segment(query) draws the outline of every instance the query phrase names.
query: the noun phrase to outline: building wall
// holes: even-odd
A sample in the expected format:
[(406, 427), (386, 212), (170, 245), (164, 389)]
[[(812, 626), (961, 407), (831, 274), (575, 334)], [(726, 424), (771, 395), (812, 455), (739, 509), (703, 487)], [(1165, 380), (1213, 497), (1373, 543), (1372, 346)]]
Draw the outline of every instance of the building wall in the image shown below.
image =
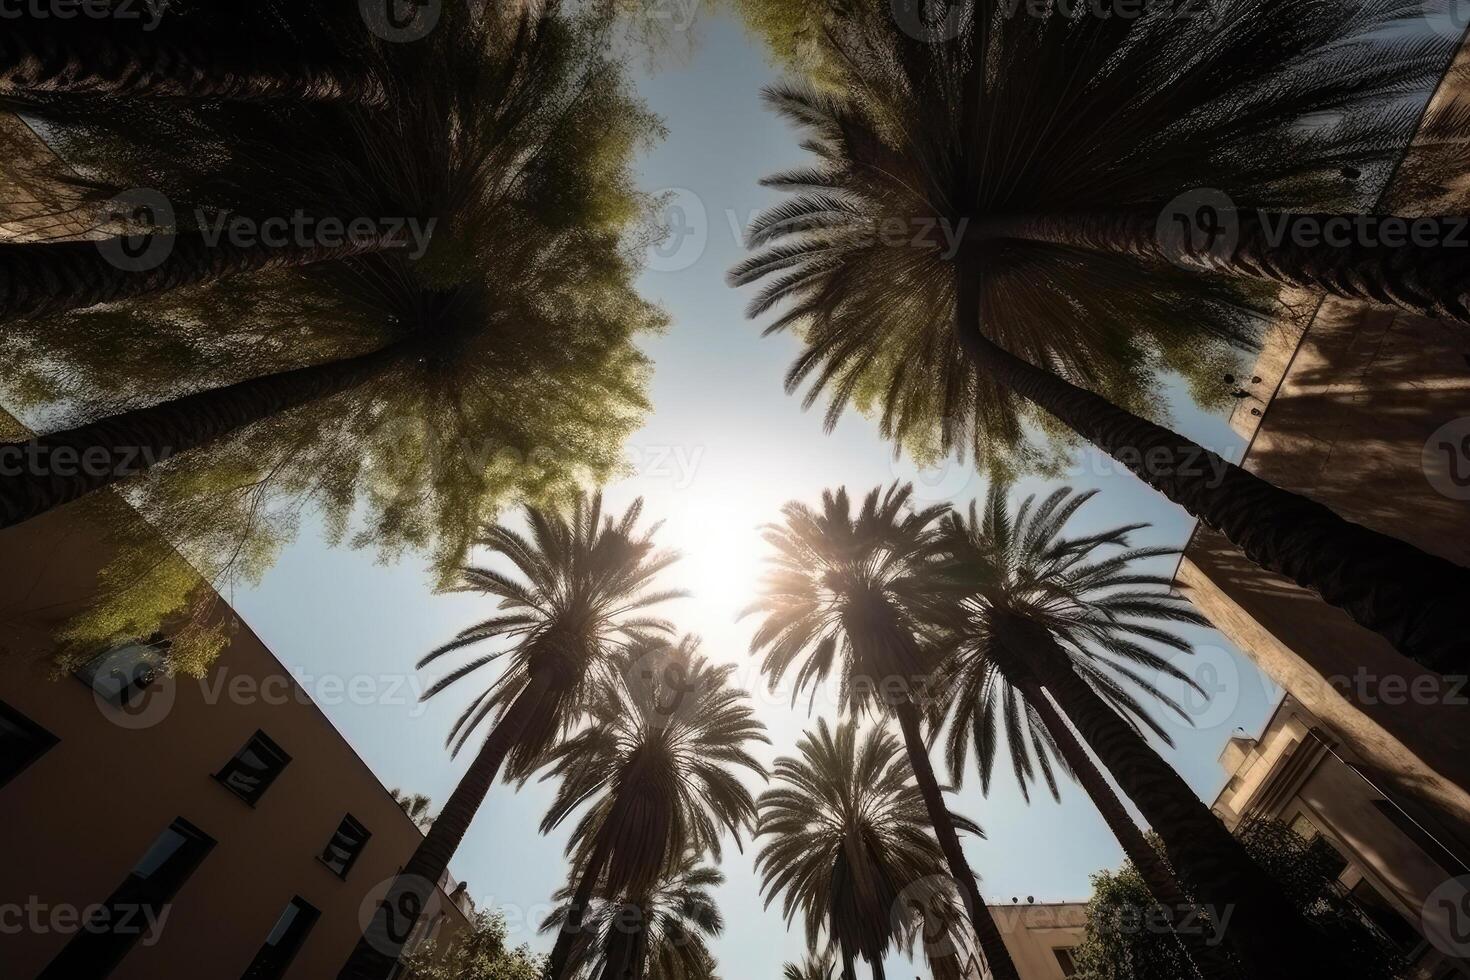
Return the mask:
[[(46, 916), (58, 906), (80, 908), (107, 900), (155, 838), (175, 819), (182, 816), (218, 842), (177, 894), (155, 943), (137, 943), (112, 975), (117, 980), (188, 980), (241, 977), (290, 899), (298, 895), (322, 913), (285, 976), (305, 980), (334, 976), (356, 941), (370, 889), (396, 873), (423, 837), (358, 756), (246, 625), (236, 620), (232, 643), (206, 679), (171, 678), (156, 683), (138, 710), (125, 714), (98, 702), (89, 686), (71, 677), (51, 678), (51, 626), (87, 603), (101, 559), (94, 536), (63, 510), (0, 534), (0, 699), (59, 738), (59, 742), (0, 790), (5, 835), (0, 844), (0, 903), (40, 904)], [(292, 758), (254, 807), (211, 779), (261, 729)], [(22, 980), (36, 975), (72, 936), (28, 927), (0, 932), (0, 976)], [(318, 859), (342, 818), (350, 812), (372, 835), (344, 881)], [(466, 925), (466, 914), (440, 891), (441, 938)]]
[[(1449, 458), (1435, 448), (1447, 423), (1461, 436), (1470, 436), (1470, 331), (1453, 325), (1359, 304), (1291, 295), (1294, 312), (1271, 330), (1253, 374), (1262, 380), (1247, 386), (1254, 398), (1241, 400), (1231, 424), (1251, 442), (1243, 465), (1271, 482), (1325, 503), (1342, 516), (1461, 564), (1470, 565), (1470, 493), (1446, 492)], [(1464, 724), (1468, 700), (1455, 682), (1440, 684), (1378, 637), (1284, 578), (1255, 567), (1219, 536), (1200, 528), (1190, 542), (1177, 579), (1197, 605), (1234, 644), (1348, 742), (1389, 782), (1435, 807), (1444, 830), (1470, 842), (1470, 725)], [(1470, 211), (1470, 178), (1433, 188), (1425, 180), (1436, 152), (1431, 140), (1418, 140), (1390, 186), (1385, 207), (1402, 214)], [(1470, 90), (1470, 50), (1466, 47), (1432, 101), (1421, 133), (1435, 127)], [(1427, 696), (1401, 696), (1403, 689), (1430, 692)]]
[[(1231, 777), (1212, 807), (1232, 831), (1248, 818), (1276, 818), (1307, 836), (1322, 834), (1349, 863), (1338, 880), (1348, 891), (1365, 881), (1420, 938), (1432, 932), (1449, 935), (1448, 910), (1427, 899), (1448, 878), (1467, 873), (1462, 854), (1435, 846), (1433, 831), (1425, 832), (1417, 808), (1376, 779), (1349, 748), (1293, 697), (1284, 698), (1258, 738), (1238, 736), (1228, 744), (1220, 760)], [(1418, 968), (1413, 977), (1442, 977), (1454, 961), (1423, 939), (1409, 955)]]
[[(1086, 920), (1085, 903), (1042, 903), (1038, 904), (991, 905), (990, 909), (1015, 964), (1021, 980), (1063, 980), (1067, 978), (1054, 951), (1059, 948), (1069, 950), (1081, 944), (1085, 935)], [(976, 980), (988, 980), (989, 974), (977, 958), (972, 964), (970, 974)]]

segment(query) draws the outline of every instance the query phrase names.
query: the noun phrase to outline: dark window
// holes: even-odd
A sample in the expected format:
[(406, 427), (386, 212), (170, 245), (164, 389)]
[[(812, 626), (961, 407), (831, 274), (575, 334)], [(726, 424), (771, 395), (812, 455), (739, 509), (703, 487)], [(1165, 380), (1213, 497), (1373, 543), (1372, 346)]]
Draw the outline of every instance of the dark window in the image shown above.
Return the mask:
[(1420, 940), (1419, 934), (1377, 890), (1364, 878), (1350, 890), (1349, 895), (1363, 914), (1397, 946), (1402, 950), (1413, 949)]
[(258, 730), (246, 745), (215, 777), (219, 782), (246, 802), (254, 805), (291, 759), (274, 742)]
[(56, 737), (4, 703), (0, 701), (0, 787), (17, 775), (57, 742)]
[(282, 976), (303, 943), (319, 916), (319, 911), (299, 897), (294, 897), (288, 904), (270, 932), (261, 948), (243, 975), (242, 980), (273, 980)]
[(169, 642), (156, 634), (149, 642), (128, 644), (103, 652), (75, 671), (75, 676), (93, 690), (97, 697), (121, 709), (129, 708), (139, 701), (148, 687), (164, 673)]
[(1065, 948), (1054, 948), (1052, 950), (1057, 962), (1063, 973), (1064, 977), (1071, 978), (1076, 972), (1076, 967), (1072, 952), (1072, 948), (1067, 947)]
[(358, 857), (371, 835), (364, 826), (349, 814), (345, 816), (332, 836), (320, 858), (323, 863), (341, 877), (345, 878), (348, 871)]
[(94, 914), (89, 915), (88, 928), (79, 931), (36, 980), (99, 980), (111, 973), (136, 941), (147, 936), (150, 942), (158, 942), (158, 932), (167, 921), (168, 903), (215, 844), (214, 840), (184, 819), (177, 819), (154, 841), (123, 882)]

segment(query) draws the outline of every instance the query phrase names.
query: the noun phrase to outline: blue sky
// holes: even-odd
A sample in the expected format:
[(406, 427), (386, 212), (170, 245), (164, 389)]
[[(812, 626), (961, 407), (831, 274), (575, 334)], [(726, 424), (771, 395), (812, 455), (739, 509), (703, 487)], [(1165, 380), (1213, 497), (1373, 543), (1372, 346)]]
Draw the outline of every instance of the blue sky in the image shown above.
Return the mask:
[[(736, 612), (749, 601), (763, 551), (757, 531), (788, 499), (816, 500), (824, 488), (844, 485), (857, 492), (897, 479), (914, 480), (924, 502), (966, 501), (985, 492), (982, 478), (959, 464), (921, 471), (894, 458), (871, 422), (854, 414), (826, 436), (819, 412), (806, 413), (782, 389), (782, 377), (797, 348), (791, 337), (765, 338), (741, 314), (746, 297), (726, 287), (724, 273), (742, 255), (737, 229), (775, 197), (757, 185), (760, 176), (802, 160), (796, 139), (759, 101), (760, 87), (776, 78), (760, 47), (729, 19), (694, 8), (698, 42), (688, 60), (641, 79), (642, 94), (667, 123), (670, 137), (641, 161), (644, 188), (672, 192), (671, 224), (683, 230), (651, 256), (641, 287), (673, 316), (670, 331), (645, 343), (657, 369), (652, 385), (654, 412), (628, 449), (633, 476), (607, 489), (610, 505), (620, 508), (641, 494), (650, 518), (665, 520), (660, 540), (686, 555), (667, 580), (696, 594), (666, 609), (682, 628), (702, 635), (707, 655), (737, 664), (775, 743), (765, 761), (786, 750), (811, 719), (786, 707), (790, 692), (767, 695), (747, 651), (752, 622), (735, 623)], [(422, 561), (377, 565), (369, 554), (324, 547), (316, 527), (308, 527), (257, 588), (232, 596), (237, 609), (309, 691), (327, 676), (382, 678), (381, 697), (362, 704), (324, 703), (322, 708), (385, 783), (445, 800), (469, 759), (450, 760), (442, 745), (451, 721), (475, 690), (468, 686), (421, 705), (391, 680), (410, 676), (415, 692), (433, 679), (412, 674), (417, 656), (490, 611), (485, 602), (461, 595), (435, 596)], [(1122, 853), (1078, 789), (1067, 784), (1060, 805), (1044, 795), (1025, 806), (1006, 769), (1000, 769), (987, 799), (972, 774), (954, 806), (981, 823), (989, 838), (966, 845), (991, 901), (1084, 899), (1092, 872), (1121, 863)], [(534, 929), (565, 877), (564, 833), (541, 836), (535, 831), (552, 793), (547, 785), (496, 786), (451, 867), (479, 903), (506, 911), (515, 940), (550, 949)], [(1203, 796), (1211, 799), (1225, 779), (1215, 757), (1234, 728), (1258, 729), (1275, 697), (1269, 683), (1218, 634), (1200, 629), (1192, 672), (1216, 697), (1195, 707), (1196, 728), (1169, 722), (1177, 747), (1162, 752)], [(745, 851), (727, 850), (721, 903), (727, 931), (714, 945), (723, 976), (740, 980), (779, 976), (783, 960), (798, 958), (805, 943), (799, 929), (789, 935), (778, 911), (763, 912), (747, 840)], [(1191, 524), (1186, 514), (1090, 450), (1080, 456), (1068, 483), (1103, 491), (1077, 518), (1078, 529), (1148, 520), (1138, 543), (1182, 546)], [(1206, 416), (1176, 398), (1176, 427), (1207, 446), (1239, 459), (1240, 441), (1218, 417)], [(925, 973), (894, 960), (889, 973), (899, 977)], [(1019, 490), (1046, 489), (1034, 480)]]

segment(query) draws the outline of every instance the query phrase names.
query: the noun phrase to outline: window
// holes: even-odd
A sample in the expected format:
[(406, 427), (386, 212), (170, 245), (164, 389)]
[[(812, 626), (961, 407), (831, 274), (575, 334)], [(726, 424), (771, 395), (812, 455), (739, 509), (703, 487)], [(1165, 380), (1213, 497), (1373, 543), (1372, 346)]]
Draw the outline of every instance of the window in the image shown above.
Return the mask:
[(1418, 944), (1420, 937), (1418, 933), (1378, 891), (1364, 877), (1349, 892), (1350, 897), (1364, 915), (1401, 950), (1410, 950)]
[(149, 642), (128, 644), (103, 652), (75, 671), (74, 676), (92, 688), (96, 697), (124, 710), (134, 705), (148, 687), (164, 673), (166, 658), (169, 642), (156, 634)]
[(1072, 953), (1072, 947), (1059, 947), (1052, 950), (1058, 964), (1062, 971), (1064, 977), (1069, 978), (1074, 976), (1077, 968)]
[(299, 897), (294, 897), (288, 904), (268, 935), (264, 943), (243, 975), (242, 980), (275, 980), (283, 975), (294, 957), (301, 947), (320, 914), (317, 909)]
[(0, 787), (21, 772), (58, 741), (56, 737), (4, 703), (0, 701)]
[(89, 913), (89, 928), (79, 931), (36, 980), (98, 980), (109, 975), (139, 938), (155, 944), (166, 920), (169, 902), (215, 844), (214, 840), (181, 817), (159, 835), (120, 885), (94, 915)]
[(214, 778), (250, 805), (254, 806), (291, 759), (284, 751), (262, 732), (257, 731), (245, 746)]
[(371, 835), (361, 823), (349, 814), (343, 818), (319, 859), (329, 868), (339, 876), (345, 879), (348, 871), (358, 857)]

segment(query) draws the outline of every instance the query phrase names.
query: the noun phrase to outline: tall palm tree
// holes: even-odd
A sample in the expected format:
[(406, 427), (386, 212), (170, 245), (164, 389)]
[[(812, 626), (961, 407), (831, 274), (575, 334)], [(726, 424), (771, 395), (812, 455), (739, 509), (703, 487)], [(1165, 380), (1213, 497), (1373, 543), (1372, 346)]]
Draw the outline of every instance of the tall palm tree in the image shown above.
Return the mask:
[[(809, 947), (814, 950), (823, 934), (842, 960), (844, 980), (855, 980), (854, 963), (859, 956), (868, 962), (875, 980), (884, 977), (882, 958), (892, 947), (919, 933), (936, 941), (924, 950), (936, 975), (957, 975), (964, 965), (962, 930), (948, 916), (935, 918), (955, 891), (944, 856), (931, 833), (927, 805), (913, 779), (899, 740), (879, 726), (860, 736), (855, 721), (842, 722), (834, 734), (822, 719), (816, 730), (805, 733), (797, 743), (798, 756), (777, 758), (772, 776), (777, 785), (760, 796), (757, 838), (769, 838), (755, 860), (767, 906), (780, 896), (788, 923), (801, 913)], [(982, 836), (979, 826), (960, 815), (949, 818), (960, 829)]]
[(720, 836), (728, 830), (739, 847), (741, 830), (755, 818), (755, 801), (737, 777), (742, 769), (764, 777), (767, 771), (747, 750), (751, 742), (768, 742), (763, 725), (753, 717), (748, 695), (728, 683), (735, 667), (710, 664), (699, 652), (697, 639), (687, 636), (675, 646), (655, 639), (629, 647), (614, 658), (614, 677), (602, 679), (589, 706), (584, 726), (549, 752), (545, 778), (560, 778), (557, 794), (541, 825), (543, 833), (554, 829), (585, 804), (591, 804), (574, 827), (569, 845), (576, 882), (548, 966), (549, 980), (567, 980), (574, 951), (593, 895), (639, 896), (650, 890), (690, 852), (720, 858)]
[(787, 962), (783, 965), (782, 980), (834, 980), (833, 974), (837, 966), (830, 953), (825, 951), (819, 954), (810, 954), (799, 964)]
[[(606, 138), (588, 131), (588, 119), (605, 112), (635, 125), (645, 115), (615, 78), (595, 87), (583, 84), (585, 71), (609, 68), (605, 59), (586, 65), (565, 26), (548, 19), (527, 30), (508, 60), (462, 59), (464, 71), (386, 116), (358, 110), (297, 117), (301, 129), (320, 128), (305, 148), (302, 176), (276, 178), (294, 193), (322, 195), (325, 181), (368, 214), (434, 214), (443, 219), (429, 253), (416, 263), (401, 255), (371, 255), (312, 268), (289, 285), (310, 287), (296, 305), (323, 331), (336, 320), (348, 320), (346, 332), (324, 360), (233, 380), (39, 436), (26, 444), (0, 447), (0, 453), (42, 460), (40, 467), (11, 467), (0, 483), (0, 527), (15, 524), (149, 468), (154, 462), (217, 443), (254, 424), (341, 397), (366, 405), (394, 390), (412, 400), (430, 392), (452, 427), (459, 418), (470, 439), (482, 395), (507, 383), (489, 376), (506, 368), (533, 377), (544, 364), (579, 363), (604, 374), (614, 388), (638, 375), (643, 363), (627, 334), (662, 323), (662, 315), (634, 295), (622, 235), (626, 213), (608, 209), (612, 201), (632, 202), (621, 167), (609, 167), (606, 152), (623, 137), (602, 125)], [(259, 134), (233, 147), (241, 184), (269, 184), (280, 153)], [(203, 193), (246, 194), (248, 189), (211, 187), (209, 169), (193, 158), (178, 166), (178, 181)], [(112, 310), (62, 326), (86, 339), (88, 327), (118, 321)], [(157, 329), (152, 306), (131, 311), (147, 330)], [(86, 466), (45, 465), (58, 455), (90, 460)], [(32, 325), (43, 341), (53, 322)], [(129, 348), (142, 359), (152, 348), (145, 344)]]
[[(1058, 753), (1085, 783), (1097, 804), (1164, 906), (1188, 907), (1151, 850), (1070, 732), (1069, 720), (1162, 839), (1171, 862), (1200, 904), (1217, 915), (1229, 908), (1235, 917), (1227, 934), (1248, 977), (1289, 977), (1311, 962), (1333, 963), (1333, 952), (1185, 782), (1146, 742), (1139, 728), (1159, 729), (1130, 688), (1162, 698), (1150, 675), (1188, 678), (1148, 643), (1187, 653), (1191, 646), (1163, 623), (1206, 624), (1170, 587), (1169, 579), (1138, 570), (1135, 563), (1170, 553), (1167, 549), (1129, 547), (1129, 536), (1143, 524), (1068, 537), (1064, 525), (1091, 496), (1060, 487), (1039, 504), (1031, 497), (1012, 512), (1003, 486), (992, 485), (983, 516), (971, 505), (969, 518), (953, 513), (943, 520), (943, 564), (955, 594), (951, 623), (958, 636), (950, 664), (954, 685), (945, 695), (954, 715), (947, 746), (952, 768), (963, 767), (967, 739), (973, 742), (984, 773), (995, 750), (991, 699), (1001, 697), (1000, 684), (1015, 690)], [(1025, 743), (1016, 699), (1002, 705), (1013, 753)], [(1200, 970), (1229, 970), (1225, 963), (1205, 961)]]
[[(694, 854), (686, 854), (639, 895), (595, 900), (584, 916), (569, 962), (570, 975), (578, 980), (713, 980), (708, 940), (720, 935), (725, 924), (710, 890), (724, 883), (724, 874)], [(549, 916), (541, 929), (560, 929), (568, 917), (569, 904), (561, 905)], [(555, 899), (566, 904), (574, 896), (570, 885), (557, 892)]]
[[(786, 377), (790, 390), (811, 382), (807, 403), (828, 392), (830, 425), (850, 402), (881, 416), (884, 433), (914, 448), (969, 451), (983, 464), (1024, 465), (1037, 462), (1026, 420), (1088, 440), (1228, 539), (1258, 564), (1315, 591), (1431, 670), (1462, 672), (1468, 664), (1458, 614), (1470, 589), (1470, 570), (1348, 521), (1314, 501), (1275, 486), (1142, 416), (1155, 408), (1163, 369), (1184, 372), (1198, 387), (1255, 334), (1272, 292), (1247, 279), (1205, 276), (1146, 261), (1106, 215), (1120, 208), (1161, 215), (1162, 204), (1194, 188), (1219, 188), (1251, 208), (1322, 211), (1361, 195), (1341, 177), (1344, 165), (1372, 169), (1388, 162), (1407, 138), (1414, 114), (1390, 97), (1435, 76), (1434, 45), (1414, 39), (1382, 43), (1398, 4), (1308, 5), (1268, 0), (1226, 3), (1212, 17), (1180, 18), (1161, 8), (1139, 18), (1006, 16), (998, 4), (958, 3), (954, 37), (910, 37), (888, 15), (853, 6), (827, 35), (843, 88), (836, 93), (789, 86), (768, 90), (770, 104), (806, 131), (817, 165), (775, 175), (765, 183), (797, 195), (754, 221), (748, 243), (758, 252), (730, 273), (736, 285), (768, 280), (749, 310), (754, 317), (790, 301), (769, 330), (797, 327), (805, 347)], [(1396, 257), (1367, 291), (1400, 298), (1414, 291)], [(1248, 250), (1221, 267), (1284, 270), (1293, 256), (1250, 254)], [(1367, 268), (1359, 256), (1336, 266), (1314, 253), (1321, 279), (1347, 281)], [(1464, 266), (1443, 256), (1423, 266), (1430, 278)]]
[[(1029, 784), (1040, 774), (1054, 798), (1060, 799), (1052, 760), (1079, 782), (1147, 884), (1203, 979), (1235, 977), (1235, 971), (1216, 939), (1203, 935), (1207, 921), (1186, 897), (1168, 866), (1149, 842), (1035, 678), (1024, 673), (1013, 681), (1003, 668), (1007, 657), (989, 655), (999, 640), (989, 624), (989, 614), (998, 607), (1028, 615), (1039, 606), (1048, 621), (1086, 619), (1086, 628), (1072, 629), (1074, 662), (1111, 708), (1167, 745), (1174, 744), (1138, 695), (1169, 708), (1187, 721), (1188, 715), (1149, 675), (1160, 674), (1198, 689), (1191, 677), (1140, 641), (1163, 645), (1182, 654), (1192, 651), (1189, 642), (1163, 624), (1173, 622), (1209, 625), (1172, 590), (1168, 579), (1137, 571), (1135, 564), (1172, 553), (1168, 548), (1128, 548), (1128, 536), (1138, 525), (1075, 539), (1062, 539), (1066, 523), (1096, 492), (1078, 494), (1060, 487), (1039, 503), (1031, 496), (1013, 511), (1008, 504), (1008, 486), (993, 481), (982, 512), (971, 504), (968, 521), (953, 513), (943, 522), (950, 563), (947, 572), (962, 584), (956, 596), (943, 695), (929, 705), (936, 731), (949, 719), (946, 756), (952, 780), (961, 782), (971, 744), (984, 790), (988, 792), (999, 743), (997, 732), (1004, 731), (1014, 774), (1024, 797), (1029, 800)], [(1102, 556), (1109, 547), (1123, 550)]]
[(384, 80), (354, 55), (374, 40), (355, 3), (293, 5), (264, 0), (246, 9), (208, 1), (172, 3), (108, 3), (108, 17), (8, 17), (0, 41), (0, 98), (45, 95), (251, 100), (354, 101), (375, 105), (384, 99)]
[(432, 801), (427, 795), (418, 793), (407, 793), (397, 788), (392, 788), (389, 793), (409, 817), (421, 830), (427, 830), (432, 826), (435, 816), (431, 811)]
[(934, 664), (917, 636), (923, 624), (919, 609), (933, 584), (928, 568), (933, 526), (945, 507), (911, 510), (912, 486), (895, 483), (885, 491), (874, 488), (854, 515), (845, 488), (824, 492), (820, 512), (794, 501), (783, 508), (784, 523), (766, 529), (765, 538), (774, 547), (773, 570), (764, 578), (763, 595), (749, 609), (766, 615), (752, 640), (752, 652), (766, 651), (762, 666), (773, 689), (799, 660), (792, 700), (804, 688), (822, 683), (835, 668), (840, 674), (844, 706), (861, 713), (873, 709), (892, 713), (899, 722), (910, 764), (951, 873), (964, 898), (973, 929), (992, 971), (1000, 978), (1015, 977), (1015, 967), (968, 864), (936, 778), (920, 726)]
[(430, 699), (497, 660), (504, 664), (495, 680), (473, 698), (456, 720), (448, 740), (456, 754), (490, 717), (494, 719), (487, 736), (422, 842), (394, 882), (367, 931), (339, 975), (342, 980), (385, 980), (415, 922), (504, 764), (507, 778), (525, 779), (577, 720), (621, 649), (673, 628), (642, 611), (682, 593), (651, 588), (655, 577), (677, 558), (655, 547), (650, 531), (636, 529), (643, 505), (638, 499), (620, 517), (604, 516), (600, 494), (578, 502), (568, 515), (526, 509), (529, 538), (500, 523), (486, 529), (481, 544), (512, 564), (524, 581), (487, 567), (465, 568), (460, 589), (497, 600), (500, 613), (469, 627), (418, 661), (421, 669), (452, 653), (489, 640), (509, 640), (513, 645), (475, 657), (437, 680), (423, 694)]

